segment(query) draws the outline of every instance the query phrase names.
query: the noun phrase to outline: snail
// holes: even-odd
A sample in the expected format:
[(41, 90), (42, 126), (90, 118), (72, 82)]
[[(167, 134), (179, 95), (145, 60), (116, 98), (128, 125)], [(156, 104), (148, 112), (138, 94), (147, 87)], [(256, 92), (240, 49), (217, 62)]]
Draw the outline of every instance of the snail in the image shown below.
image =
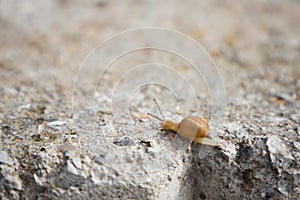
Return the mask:
[(190, 139), (198, 143), (207, 145), (216, 146), (221, 146), (221, 143), (218, 142), (212, 139), (206, 138), (206, 137), (210, 131), (209, 125), (206, 119), (202, 117), (200, 117), (190, 116), (182, 119), (179, 123), (172, 120), (166, 119), (164, 117), (157, 103), (155, 98), (152, 100), (154, 100), (163, 119), (162, 119), (157, 116), (150, 113), (146, 113), (150, 116), (162, 121), (162, 129), (166, 130), (170, 130), (175, 132), (186, 138)]

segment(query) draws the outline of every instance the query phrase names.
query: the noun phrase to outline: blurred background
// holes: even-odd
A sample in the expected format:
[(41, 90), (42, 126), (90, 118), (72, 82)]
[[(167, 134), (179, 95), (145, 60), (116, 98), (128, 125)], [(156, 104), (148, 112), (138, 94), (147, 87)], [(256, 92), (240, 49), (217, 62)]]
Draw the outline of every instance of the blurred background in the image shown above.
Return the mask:
[[(177, 1), (108, 1), (102, 0), (96, 1), (73, 1), (63, 0), (38, 2), (32, 1), (9, 1), (1, 0), (0, 5), (0, 20), (1, 28), (0, 49), (1, 83), (2, 87), (15, 88), (22, 91), (26, 91), (26, 96), (43, 102), (47, 95), (58, 95), (57, 99), (66, 102), (71, 102), (73, 86), (80, 65), (89, 52), (98, 44), (108, 38), (123, 31), (135, 28), (148, 27), (152, 26), (173, 29), (181, 32), (193, 38), (207, 49), (219, 68), (229, 100), (258, 92), (264, 94), (280, 95), (289, 92), (299, 95), (299, 53), (300, 49), (299, 38), (300, 29), (298, 25), (299, 13), (299, 1), (279, 1), (273, 0), (253, 2), (249, 1), (242, 2), (236, 1), (188, 1), (184, 3)], [(10, 107), (7, 102), (19, 101), (5, 94), (2, 100), (2, 110)], [(53, 109), (70, 111), (70, 103), (53, 105)], [(183, 64), (175, 61), (161, 54), (160, 59), (171, 60), (171, 65), (182, 66), (178, 71), (185, 71)], [(145, 60), (154, 53), (149, 52), (135, 55), (134, 59)], [(124, 63), (130, 63), (130, 56), (118, 65), (124, 68)], [(99, 76), (99, 74), (90, 74), (89, 76)], [(117, 74), (115, 69), (111, 74)]]

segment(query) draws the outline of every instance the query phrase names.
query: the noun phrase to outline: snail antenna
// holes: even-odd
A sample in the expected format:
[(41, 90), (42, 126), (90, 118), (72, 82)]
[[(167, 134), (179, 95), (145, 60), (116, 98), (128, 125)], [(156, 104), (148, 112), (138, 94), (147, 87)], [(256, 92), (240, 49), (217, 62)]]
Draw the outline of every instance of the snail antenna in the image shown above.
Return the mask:
[(165, 121), (165, 118), (157, 102), (155, 98), (153, 98), (154, 101), (160, 113), (162, 118), (159, 117), (153, 114), (149, 113), (146, 114), (157, 119), (161, 121)]
[(157, 119), (161, 121), (165, 121), (164, 120), (153, 114), (149, 113), (146, 114)]
[(155, 98), (153, 98), (154, 101), (160, 113), (162, 118), (165, 119), (165, 118), (157, 102)]

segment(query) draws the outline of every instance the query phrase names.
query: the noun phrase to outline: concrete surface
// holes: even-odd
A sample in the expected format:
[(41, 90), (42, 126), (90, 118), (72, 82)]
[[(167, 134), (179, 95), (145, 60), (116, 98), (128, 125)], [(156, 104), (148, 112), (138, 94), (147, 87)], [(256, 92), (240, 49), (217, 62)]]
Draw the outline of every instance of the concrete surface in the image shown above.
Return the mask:
[[(300, 36), (300, 1), (286, 1), (208, 1), (117, 1), (93, 0), (84, 2), (63, 0), (38, 2), (29, 0), (21, 2), (2, 0), (0, 4), (0, 90), (1, 96), (0, 111), (0, 199), (299, 199), (300, 195)], [(160, 130), (160, 121), (146, 116), (147, 111), (159, 116), (153, 97), (157, 99), (165, 117), (178, 121), (187, 116), (203, 116), (210, 120), (211, 133), (209, 137), (222, 142), (223, 146), (219, 148), (197, 144), (168, 131)], [(122, 35), (122, 31), (144, 27), (161, 27), (166, 29), (139, 29), (143, 32), (128, 32)], [(183, 34), (190, 36), (207, 50), (195, 46)]]

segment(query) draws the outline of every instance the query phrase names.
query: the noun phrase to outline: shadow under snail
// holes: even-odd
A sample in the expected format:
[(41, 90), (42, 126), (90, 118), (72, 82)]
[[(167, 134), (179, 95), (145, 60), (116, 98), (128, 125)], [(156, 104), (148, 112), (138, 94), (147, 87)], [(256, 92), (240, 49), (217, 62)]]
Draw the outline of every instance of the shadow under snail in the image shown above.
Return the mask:
[(179, 123), (168, 119), (165, 119), (154, 97), (154, 100), (163, 119), (160, 118), (150, 113), (146, 113), (150, 116), (162, 121), (162, 126), (161, 124), (162, 129), (166, 130), (170, 130), (175, 132), (179, 134), (183, 137), (187, 138), (201, 144), (209, 145), (214, 146), (221, 146), (221, 143), (212, 139), (206, 138), (206, 137), (210, 131), (209, 125), (206, 119), (202, 117), (189, 116), (181, 120)]

